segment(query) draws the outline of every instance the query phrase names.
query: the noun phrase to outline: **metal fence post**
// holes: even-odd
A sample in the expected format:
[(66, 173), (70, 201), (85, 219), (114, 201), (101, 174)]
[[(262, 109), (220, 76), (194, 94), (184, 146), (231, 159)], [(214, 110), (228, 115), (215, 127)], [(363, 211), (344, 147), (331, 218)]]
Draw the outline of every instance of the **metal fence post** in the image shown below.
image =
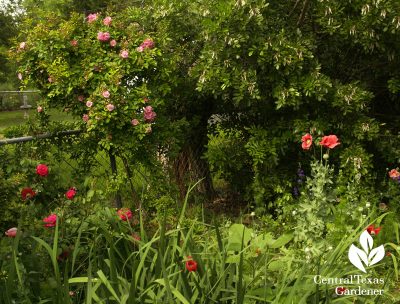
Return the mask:
[[(113, 175), (116, 176), (117, 176), (117, 166), (116, 159), (115, 155), (111, 149), (109, 152), (109, 153), (111, 169)], [(122, 199), (120, 194), (118, 190), (115, 197), (114, 206), (117, 208), (121, 208), (122, 206)]]

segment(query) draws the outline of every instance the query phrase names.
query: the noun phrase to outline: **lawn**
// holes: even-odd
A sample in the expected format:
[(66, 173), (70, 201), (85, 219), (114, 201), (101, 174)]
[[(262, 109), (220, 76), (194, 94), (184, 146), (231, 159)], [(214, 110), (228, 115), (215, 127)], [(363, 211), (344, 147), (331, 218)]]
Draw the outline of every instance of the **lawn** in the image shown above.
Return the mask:
[[(0, 112), (0, 138), (3, 137), (3, 130), (11, 126), (19, 125), (23, 124), (26, 120), (25, 115), (25, 111), (21, 110), (16, 110), (14, 111), (6, 111)], [(72, 121), (75, 119), (66, 113), (58, 111), (53, 109), (49, 111), (50, 116), (52, 121)], [(35, 115), (35, 109), (30, 110), (26, 111), (27, 115), (31, 116)]]

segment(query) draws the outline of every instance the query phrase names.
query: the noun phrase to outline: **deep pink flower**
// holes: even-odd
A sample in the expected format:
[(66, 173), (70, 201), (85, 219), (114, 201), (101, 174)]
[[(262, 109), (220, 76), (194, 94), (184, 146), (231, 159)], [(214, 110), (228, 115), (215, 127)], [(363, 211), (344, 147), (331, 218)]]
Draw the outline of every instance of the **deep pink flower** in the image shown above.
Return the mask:
[(88, 122), (89, 118), (89, 115), (88, 114), (84, 114), (82, 117), (83, 121)]
[(115, 47), (117, 44), (116, 39), (115, 41), (114, 39), (110, 41), (110, 45), (111, 47)]
[(155, 45), (152, 39), (148, 38), (146, 39), (145, 39), (141, 45), (144, 49), (150, 49), (154, 48), (154, 44)]
[(133, 119), (131, 122), (131, 123), (133, 126), (137, 126), (139, 124), (139, 120), (137, 119)]
[(67, 191), (65, 195), (68, 200), (73, 200), (73, 199), (75, 196), (77, 192), (76, 188), (73, 187), (71, 188)]
[(107, 110), (111, 112), (112, 111), (116, 108), (115, 107), (114, 105), (110, 103), (111, 104), (107, 104), (107, 107), (106, 105)]
[(86, 104), (87, 107), (92, 107), (93, 103), (92, 101), (87, 101)]
[(48, 175), (49, 171), (48, 172), (48, 168), (47, 166), (43, 164), (39, 164), (36, 168), (36, 173), (39, 175), (44, 177)]
[(24, 200), (32, 198), (36, 195), (35, 191), (33, 189), (29, 187), (25, 188), (23, 188), (21, 192), (22, 201), (23, 200)]
[(71, 40), (70, 42), (71, 46), (76, 47), (78, 45), (78, 41), (74, 39), (75, 40)]
[(132, 217), (132, 211), (128, 208), (122, 208), (117, 211), (118, 216), (122, 219), (120, 220), (126, 221), (130, 220)]
[(103, 24), (107, 26), (109, 26), (112, 22), (112, 18), (108, 16), (107, 17), (103, 19)]
[(107, 32), (98, 32), (97, 39), (102, 42), (107, 42), (110, 38), (110, 34)]
[(126, 50), (122, 50), (120, 53), (120, 57), (124, 58), (124, 59), (128, 58), (129, 54), (130, 53)]
[(43, 226), (47, 228), (56, 226), (57, 219), (57, 215), (56, 214), (52, 214), (47, 217), (43, 219), (44, 224), (45, 225)]
[(43, 112), (43, 108), (40, 106), (37, 107), (37, 112), (39, 113)]
[(95, 21), (95, 19), (96, 21), (98, 17), (96, 13), (92, 14), (89, 14), (87, 17), (88, 24), (89, 23), (91, 23)]
[(14, 227), (9, 229), (5, 232), (5, 234), (8, 238), (9, 237), (13, 238), (16, 237), (18, 230), (16, 227)]
[(110, 96), (110, 92), (107, 90), (106, 90), (102, 92), (102, 96), (105, 98), (109, 98)]

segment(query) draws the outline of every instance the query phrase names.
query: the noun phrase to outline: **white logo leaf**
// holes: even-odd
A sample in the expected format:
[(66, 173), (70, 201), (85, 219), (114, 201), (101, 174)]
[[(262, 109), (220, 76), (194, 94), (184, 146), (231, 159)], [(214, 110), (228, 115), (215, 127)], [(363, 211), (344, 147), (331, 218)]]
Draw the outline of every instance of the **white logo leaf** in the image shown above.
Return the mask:
[(366, 254), (368, 254), (370, 250), (373, 246), (373, 239), (366, 229), (361, 235), (359, 239), (360, 243)]
[(368, 266), (368, 258), (366, 253), (352, 244), (349, 250), (348, 256), (351, 263), (360, 270), (366, 273), (366, 271), (362, 262), (364, 262), (364, 264)]
[(369, 262), (369, 266), (373, 265), (377, 263), (384, 258), (385, 254), (384, 246), (382, 245), (376, 248), (371, 251), (368, 257)]

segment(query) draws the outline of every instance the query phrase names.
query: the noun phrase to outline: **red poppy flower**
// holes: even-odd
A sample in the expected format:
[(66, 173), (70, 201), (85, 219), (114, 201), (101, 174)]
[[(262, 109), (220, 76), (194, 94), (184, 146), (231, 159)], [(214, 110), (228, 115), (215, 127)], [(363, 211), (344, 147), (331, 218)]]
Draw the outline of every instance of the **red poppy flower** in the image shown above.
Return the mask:
[(33, 198), (36, 194), (34, 190), (33, 192), (33, 189), (29, 187), (25, 188), (23, 188), (21, 192), (22, 201), (23, 200), (27, 200), (25, 199)]
[(39, 175), (44, 177), (48, 175), (48, 168), (47, 166), (43, 164), (39, 164), (36, 169), (36, 173)]
[(309, 150), (312, 144), (312, 141), (313, 139), (311, 135), (307, 133), (307, 134), (302, 137), (302, 148), (305, 150)]
[(197, 271), (197, 262), (193, 260), (191, 256), (188, 256), (189, 260), (186, 261), (186, 269), (190, 272)]
[(43, 219), (44, 225), (44, 227), (48, 228), (56, 226), (57, 219), (57, 215), (56, 214), (52, 214), (47, 217)]
[(327, 136), (324, 136), (319, 144), (327, 148), (332, 149), (338, 145), (340, 144), (340, 143), (336, 135), (331, 135)]
[(381, 231), (381, 227), (376, 227), (376, 229), (374, 225), (369, 225), (366, 230), (367, 230), (367, 232), (371, 235), (376, 235)]

